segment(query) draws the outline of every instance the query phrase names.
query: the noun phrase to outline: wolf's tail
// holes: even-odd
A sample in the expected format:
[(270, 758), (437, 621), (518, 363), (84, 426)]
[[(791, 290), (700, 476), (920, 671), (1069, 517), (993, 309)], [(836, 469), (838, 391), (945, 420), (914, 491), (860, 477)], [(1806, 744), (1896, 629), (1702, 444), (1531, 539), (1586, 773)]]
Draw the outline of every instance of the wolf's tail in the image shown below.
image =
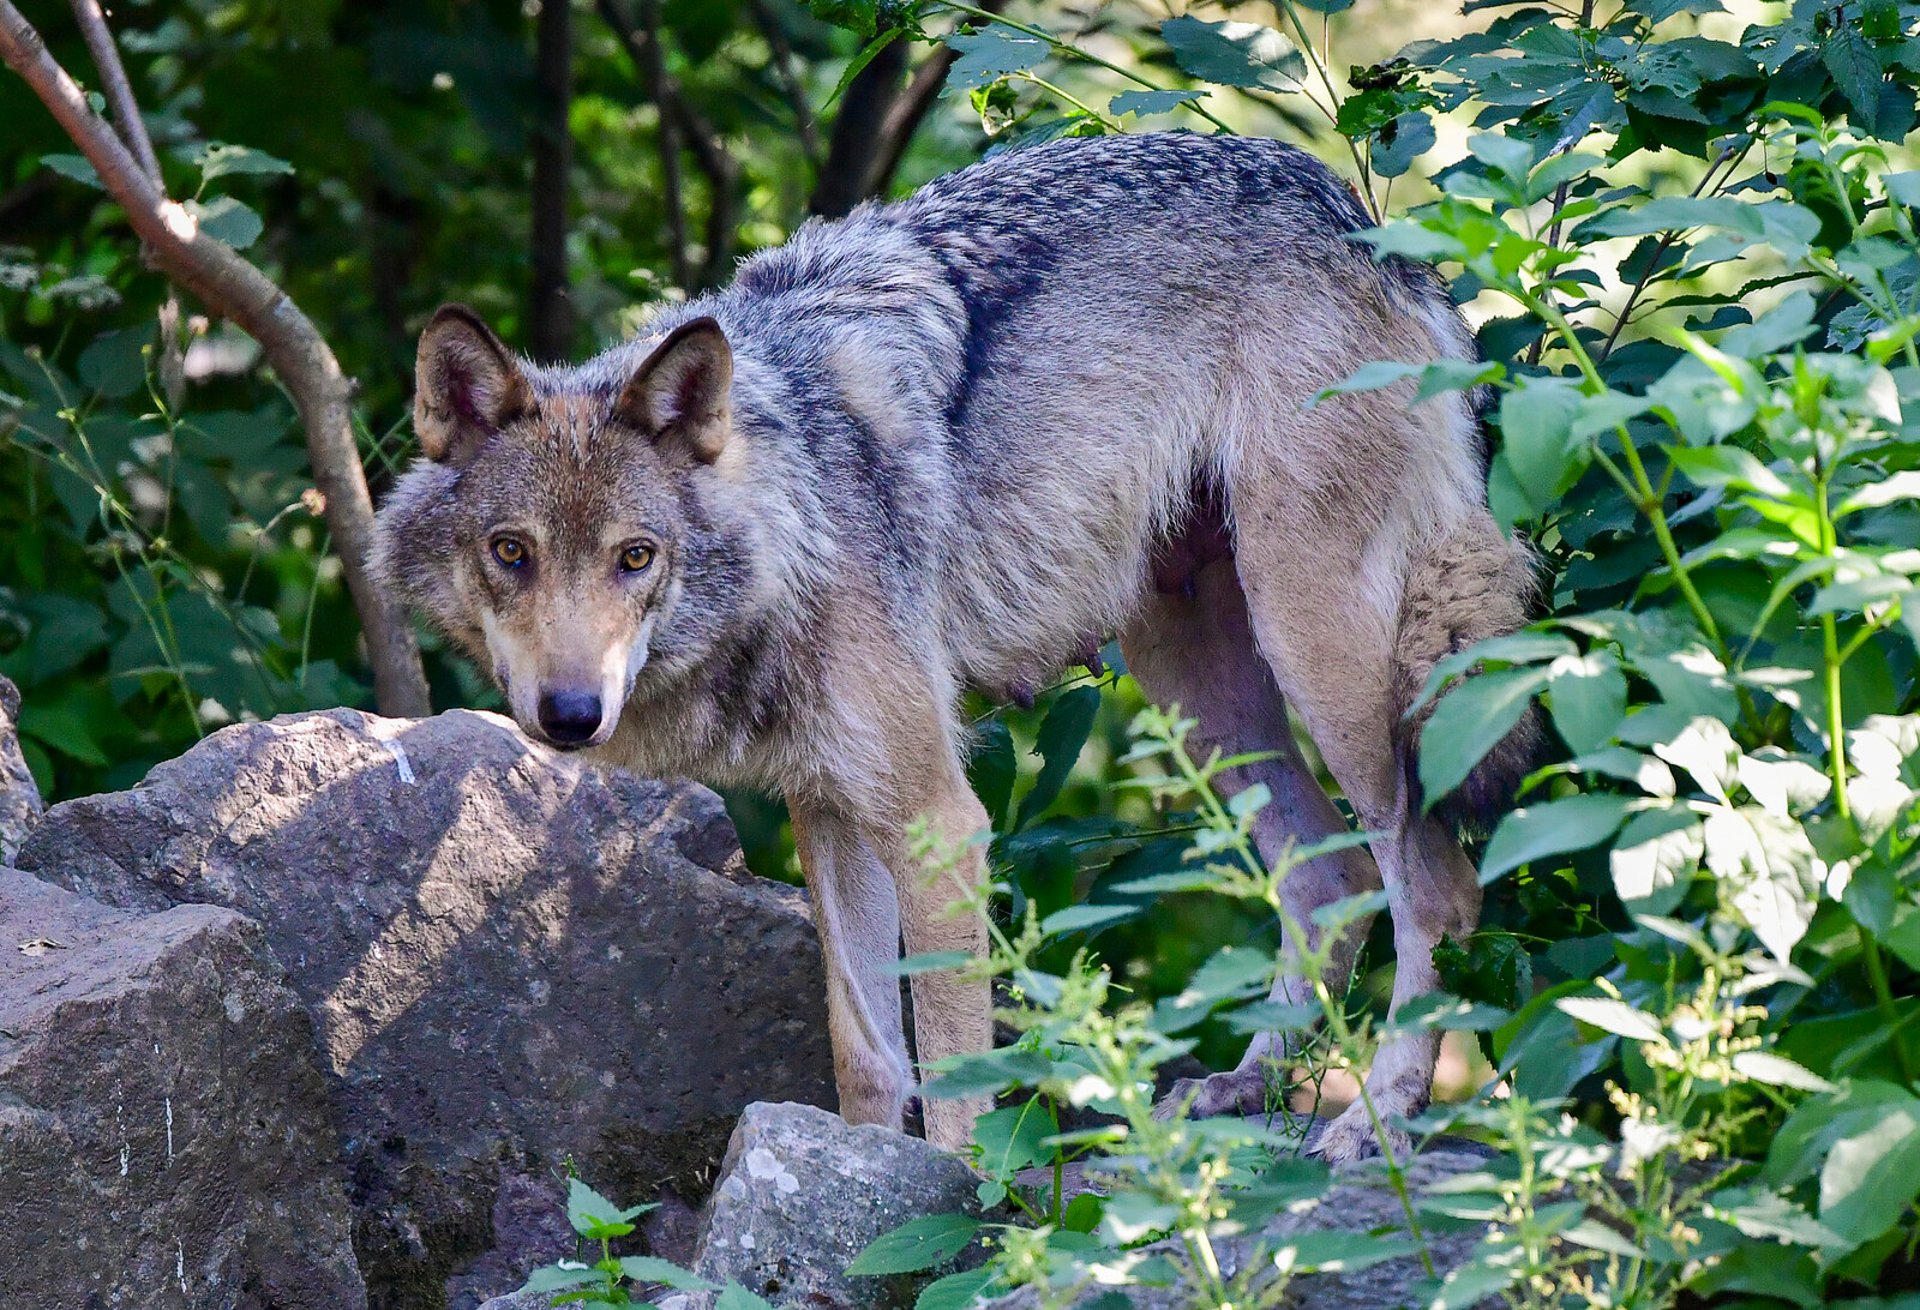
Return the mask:
[[(1502, 536), (1487, 511), (1481, 508), (1432, 541), (1414, 559), (1406, 579), (1398, 619), (1394, 682), (1397, 716), (1396, 755), (1404, 771), (1410, 807), (1421, 804), (1416, 751), (1433, 702), (1411, 717), (1407, 715), (1439, 661), (1486, 638), (1508, 634), (1525, 625), (1538, 595), (1533, 554), (1521, 539)], [(1456, 789), (1433, 806), (1437, 816), (1463, 833), (1487, 831), (1510, 806), (1517, 786), (1539, 756), (1543, 735), (1537, 707), (1530, 706), (1519, 722), (1479, 763)]]

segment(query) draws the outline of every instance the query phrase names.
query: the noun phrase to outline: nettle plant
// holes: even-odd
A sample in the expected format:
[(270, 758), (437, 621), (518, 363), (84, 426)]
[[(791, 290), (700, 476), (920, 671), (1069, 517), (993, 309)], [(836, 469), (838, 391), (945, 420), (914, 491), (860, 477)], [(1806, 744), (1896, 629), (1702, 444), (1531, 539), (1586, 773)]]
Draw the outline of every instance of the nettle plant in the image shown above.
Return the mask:
[[(943, 39), (959, 53), (952, 76), (1001, 147), (1154, 121), (1202, 129), (1308, 129), (1333, 143), (1375, 213), (1388, 210), (1395, 178), (1422, 173), (1430, 200), (1361, 237), (1379, 251), (1438, 263), (1479, 321), (1484, 364), (1367, 362), (1321, 397), (1390, 386), (1414, 403), (1447, 389), (1492, 389), (1491, 506), (1541, 551), (1547, 614), (1523, 633), (1466, 652), (1437, 671), (1421, 781), (1440, 795), (1536, 701), (1556, 728), (1557, 748), (1484, 847), (1488, 926), (1438, 961), (1461, 1002), (1505, 1012), (1480, 1039), (1498, 1072), (1486, 1099), (1429, 1113), (1416, 1130), (1461, 1129), (1503, 1148), (1484, 1171), (1410, 1202), (1409, 1235), (1425, 1216), (1491, 1225), (1473, 1259), (1431, 1290), (1432, 1305), (1671, 1305), (1684, 1295), (1803, 1305), (1909, 1284), (1916, 1266), (1920, 1183), (1920, 715), (1915, 715), (1920, 565), (1919, 173), (1905, 168), (1920, 71), (1913, 5), (1797, 2), (1741, 26), (1714, 0), (1643, 0), (1623, 5), (1474, 4), (1487, 26), (1339, 77), (1324, 43), (1332, 4), (1281, 0), (1261, 25), (1249, 5), (1134, 24), (1104, 8), (1075, 31), (929, 0), (891, 7), (831, 6), (872, 40)], [(1022, 1161), (1090, 1151), (1124, 1183), (1117, 1219), (1027, 1199), (1029, 1228), (997, 1236), (991, 1285), (1108, 1283), (1172, 1270), (1204, 1305), (1259, 1299), (1295, 1264), (1272, 1252), (1249, 1283), (1208, 1269), (1207, 1246), (1240, 1231), (1287, 1145), (1243, 1126), (1148, 1128), (1121, 1093), (1183, 1040), (1100, 969), (1098, 920), (1052, 921), (1083, 949), (1065, 966), (1033, 969), (1045, 918), (999, 943), (993, 967), (1016, 981), (1008, 1020), (1028, 1036), (999, 1061), (1000, 1083), (1039, 1091), (1041, 1111), (1021, 1109)], [(1364, 1061), (1363, 1023), (1338, 1031), (1351, 1000), (1322, 987), (1321, 1038), (1336, 1060)], [(1076, 1088), (1126, 1132), (1037, 1135)], [(1079, 1053), (1105, 1024), (1134, 1065), (1100, 1069)], [(1465, 127), (1465, 156), (1426, 164), (1440, 115)], [(957, 1086), (997, 1066), (962, 1062)]]

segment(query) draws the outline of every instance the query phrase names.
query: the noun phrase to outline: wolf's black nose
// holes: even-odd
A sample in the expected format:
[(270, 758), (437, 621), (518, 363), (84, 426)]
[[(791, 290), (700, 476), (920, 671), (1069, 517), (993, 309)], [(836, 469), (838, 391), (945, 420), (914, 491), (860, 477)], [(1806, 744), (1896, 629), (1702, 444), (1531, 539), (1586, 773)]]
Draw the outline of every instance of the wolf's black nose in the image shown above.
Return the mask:
[(544, 694), (538, 702), (538, 719), (543, 732), (557, 745), (577, 745), (588, 741), (601, 726), (602, 708), (599, 697), (589, 692), (573, 691), (558, 691)]

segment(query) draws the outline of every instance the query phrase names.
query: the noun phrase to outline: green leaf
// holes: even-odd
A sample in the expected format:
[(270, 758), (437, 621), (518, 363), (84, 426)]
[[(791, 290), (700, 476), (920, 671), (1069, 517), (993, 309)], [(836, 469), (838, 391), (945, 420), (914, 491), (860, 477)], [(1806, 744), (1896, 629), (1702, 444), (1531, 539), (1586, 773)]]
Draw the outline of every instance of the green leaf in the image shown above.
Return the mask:
[(1595, 750), (1611, 741), (1626, 712), (1627, 682), (1616, 658), (1603, 650), (1576, 656), (1562, 656), (1551, 665), (1548, 698), (1551, 716), (1557, 731), (1576, 754)]
[(1518, 722), (1534, 696), (1549, 683), (1549, 671), (1535, 666), (1471, 675), (1440, 698), (1420, 735), (1419, 776), (1428, 807), (1451, 793)]
[(1543, 856), (1571, 853), (1595, 846), (1617, 831), (1635, 803), (1622, 796), (1588, 794), (1567, 797), (1513, 811), (1498, 825), (1483, 857), (1480, 876), (1483, 884)]
[(1091, 687), (1078, 687), (1063, 692), (1051, 703), (1037, 735), (1035, 751), (1043, 758), (1043, 765), (1031, 789), (1021, 802), (1017, 826), (1024, 827), (1043, 813), (1056, 800), (1089, 736), (1099, 708), (1100, 698), (1098, 690)]
[(947, 1275), (928, 1284), (920, 1293), (915, 1303), (914, 1310), (966, 1310), (977, 1301), (985, 1298), (995, 1285), (997, 1271), (988, 1266)]
[(1343, 1229), (1326, 1229), (1301, 1232), (1284, 1239), (1272, 1257), (1276, 1266), (1283, 1271), (1310, 1273), (1353, 1273), (1393, 1260), (1411, 1257), (1419, 1252), (1421, 1246), (1408, 1240)]
[(1882, 128), (1880, 104), (1883, 79), (1881, 68), (1872, 48), (1858, 29), (1849, 23), (1838, 23), (1822, 44), (1821, 60), (1833, 78), (1835, 85), (1848, 104), (1853, 125), (1863, 132), (1878, 135)]
[(1833, 1084), (1794, 1061), (1768, 1051), (1752, 1050), (1735, 1053), (1731, 1062), (1734, 1069), (1745, 1077), (1764, 1084), (1812, 1092), (1827, 1092), (1835, 1090)]
[(1306, 68), (1302, 55), (1282, 33), (1270, 27), (1235, 21), (1211, 22), (1184, 15), (1164, 22), (1159, 31), (1181, 69), (1197, 79), (1230, 87), (1284, 91), (1297, 90), (1303, 84)]
[(243, 250), (251, 246), (262, 233), (264, 225), (258, 214), (246, 205), (230, 196), (220, 196), (208, 202), (188, 199), (183, 206), (198, 222), (201, 233), (224, 243), (237, 250)]
[(1370, 164), (1377, 175), (1390, 178), (1405, 174), (1416, 160), (1436, 144), (1436, 134), (1431, 118), (1423, 111), (1415, 110), (1399, 115), (1376, 135), (1370, 149)]
[(872, 1276), (919, 1272), (932, 1269), (957, 1254), (972, 1240), (980, 1226), (980, 1220), (960, 1214), (941, 1214), (916, 1218), (877, 1238), (863, 1249), (845, 1271), (850, 1276)]
[(678, 1291), (701, 1291), (716, 1290), (717, 1285), (667, 1260), (646, 1256), (620, 1257), (619, 1262), (623, 1275), (636, 1282), (660, 1284)]
[(1010, 1047), (1004, 1047), (985, 1052), (945, 1057), (927, 1066), (936, 1075), (922, 1084), (922, 1097), (949, 1099), (985, 1093), (999, 1093), (1011, 1086), (1035, 1084), (1053, 1074), (1053, 1063), (1043, 1055)]
[(1052, 49), (1046, 42), (998, 24), (992, 24), (975, 31), (960, 30), (949, 37), (947, 44), (959, 53), (948, 74), (948, 83), (955, 88), (966, 90), (987, 86), (1009, 75), (1030, 70), (1048, 58)]
[(1109, 113), (1117, 115), (1133, 114), (1142, 116), (1166, 113), (1186, 104), (1194, 103), (1206, 97), (1207, 93), (1197, 89), (1153, 89), (1123, 91), (1113, 96), (1109, 103)]
[[(847, 65), (824, 103), (823, 108), (830, 107), (836, 103), (859, 74), (881, 53), (904, 34), (904, 28), (892, 27), (877, 33), (873, 18), (876, 6), (870, 3), (824, 5), (822, 0), (810, 0), (810, 6), (818, 16), (857, 32), (868, 41)], [(822, 12), (823, 8), (850, 11), (847, 19), (831, 17)]]
[(1700, 447), (1670, 447), (1665, 451), (1676, 467), (1699, 486), (1709, 488), (1728, 488), (1756, 493), (1778, 501), (1798, 504), (1806, 499), (1751, 453), (1731, 444)]
[(28, 700), (23, 704), (17, 723), (19, 732), (74, 760), (94, 766), (105, 766), (110, 761), (88, 722), (72, 703)]
[(44, 166), (67, 178), (104, 191), (104, 184), (91, 163), (82, 155), (66, 153), (41, 155), (40, 161)]
[(771, 1304), (763, 1298), (747, 1289), (736, 1281), (729, 1281), (721, 1291), (715, 1301), (713, 1310), (776, 1310)]
[(1742, 243), (1766, 242), (1791, 258), (1799, 257), (1819, 232), (1819, 219), (1810, 211), (1792, 202), (1776, 200), (1752, 204), (1729, 197), (1692, 197), (1672, 196), (1656, 198), (1634, 210), (1616, 205), (1581, 224), (1572, 235), (1575, 242), (1598, 236), (1632, 236), (1710, 226), (1729, 234)]
[(589, 1282), (599, 1281), (603, 1275), (591, 1267), (576, 1261), (563, 1261), (557, 1264), (536, 1269), (530, 1273), (520, 1290), (524, 1292), (551, 1292), (579, 1286)]
[(1649, 810), (1634, 814), (1621, 830), (1609, 855), (1610, 869), (1616, 892), (1632, 913), (1661, 915), (1669, 913), (1683, 901), (1704, 850), (1701, 821), (1690, 810), (1677, 806), (1669, 809)]
[(1587, 441), (1572, 437), (1572, 426), (1584, 398), (1572, 378), (1526, 378), (1502, 395), (1498, 412), (1503, 451), (1517, 484), (1536, 514), (1546, 509), (1584, 472), (1591, 458)]
[(1856, 1246), (1879, 1237), (1896, 1226), (1920, 1191), (1920, 1114), (1909, 1108), (1888, 1108), (1874, 1121), (1862, 1123), (1853, 1131), (1835, 1141), (1820, 1172), (1818, 1217), (1822, 1223)]
[(1059, 1131), (1056, 1119), (1043, 1100), (1036, 1097), (1017, 1105), (1006, 1106), (989, 1112), (976, 1121), (973, 1134), (977, 1167), (991, 1179), (1009, 1180), (1022, 1169), (1053, 1161), (1053, 1151), (1045, 1142)]
[(1620, 1000), (1606, 997), (1560, 997), (1555, 1006), (1579, 1022), (1634, 1041), (1665, 1043), (1665, 1035), (1657, 1018)]
[(1560, 1236), (1566, 1240), (1584, 1248), (1631, 1259), (1645, 1259), (1646, 1253), (1613, 1229), (1595, 1219), (1584, 1219), (1563, 1230)]
[(1177, 1220), (1179, 1213), (1177, 1206), (1141, 1191), (1127, 1190), (1116, 1192), (1109, 1197), (1102, 1217), (1102, 1227), (1113, 1241), (1123, 1245), (1133, 1243), (1151, 1234), (1164, 1231)]
[(1866, 509), (1883, 507), (1904, 500), (1920, 499), (1920, 470), (1903, 470), (1861, 487), (1847, 496), (1836, 509), (1836, 516), (1844, 516)]
[(270, 175), (289, 175), (295, 172), (293, 165), (287, 161), (262, 151), (242, 145), (214, 143), (199, 152), (196, 161), (201, 170), (203, 179), (209, 181), (225, 176), (239, 174)]
[(1050, 937), (1081, 930), (1098, 929), (1119, 921), (1135, 917), (1141, 913), (1141, 907), (1134, 905), (1090, 905), (1084, 904), (1067, 907), (1048, 916), (1040, 923), (1041, 933)]
[(153, 343), (155, 335), (150, 325), (102, 334), (89, 344), (78, 360), (77, 371), (82, 382), (101, 395), (115, 399), (131, 396), (141, 389), (146, 380), (146, 347)]
[(996, 717), (986, 721), (977, 734), (967, 763), (970, 778), (995, 830), (1002, 826), (1018, 774), (1017, 758), (1010, 730), (1005, 722)]
[(903, 976), (916, 976), (921, 974), (946, 971), (962, 968), (973, 962), (977, 957), (964, 950), (915, 953), (894, 962), (889, 966), (889, 972)]
[(623, 1209), (576, 1177), (570, 1177), (568, 1185), (567, 1214), (569, 1222), (576, 1232), (589, 1236), (602, 1229), (624, 1226), (626, 1232), (632, 1232), (631, 1219), (656, 1207), (652, 1204), (643, 1204)]

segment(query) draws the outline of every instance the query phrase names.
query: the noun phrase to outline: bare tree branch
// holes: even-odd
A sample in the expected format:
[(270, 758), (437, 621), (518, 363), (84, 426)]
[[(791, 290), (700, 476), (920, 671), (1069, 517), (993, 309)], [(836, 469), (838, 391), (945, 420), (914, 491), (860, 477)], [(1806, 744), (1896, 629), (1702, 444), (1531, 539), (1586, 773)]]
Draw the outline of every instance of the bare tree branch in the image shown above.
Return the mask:
[(572, 350), (573, 324), (566, 255), (568, 194), (572, 155), (569, 115), (572, 90), (572, 33), (570, 0), (543, 0), (537, 22), (536, 57), (539, 109), (533, 136), (531, 267), (529, 349), (542, 362), (563, 359)]
[(793, 49), (778, 18), (766, 0), (752, 0), (752, 10), (772, 53), (771, 65), (793, 112), (796, 130), (810, 166), (817, 167), (821, 158), (821, 146), (814, 114), (798, 71)]
[(658, 103), (658, 90), (668, 79), (663, 49), (660, 43), (660, 0), (642, 0), (641, 22), (645, 38), (645, 50), (632, 52), (637, 65), (643, 57), (646, 63), (642, 79), (656, 103), (658, 148), (664, 189), (663, 204), (669, 230), (670, 273), (674, 285), (683, 289), (689, 286), (692, 277), (690, 252), (688, 247), (686, 203), (680, 154), (684, 142), (679, 117), (662, 109)]
[[(104, 87), (104, 95), (121, 138), (157, 189), (165, 190), (160, 165), (103, 10), (98, 0), (72, 0), (72, 8)], [(185, 393), (185, 344), (178, 295), (171, 292), (157, 314), (162, 348), (157, 363), (162, 390), (171, 409), (180, 409)]]
[(120, 136), (155, 187), (163, 186), (161, 169), (99, 0), (72, 0), (72, 7), (95, 66), (101, 77), (104, 95)]
[[(864, 182), (865, 194), (870, 197), (882, 197), (888, 192), (908, 145), (944, 87), (949, 70), (958, 57), (958, 51), (943, 44), (918, 67), (904, 90), (887, 110), (880, 124), (876, 151)], [(996, 12), (1002, 5), (990, 0), (982, 7)]]
[(740, 167), (720, 135), (687, 99), (677, 80), (666, 70), (663, 50), (644, 24), (636, 23), (617, 0), (596, 0), (596, 8), (602, 19), (626, 47), (641, 82), (643, 92), (657, 107), (663, 121), (671, 119), (709, 185), (710, 204), (706, 235), (706, 254), (698, 281), (700, 287), (715, 285), (730, 268), (736, 237)]
[(830, 136), (827, 156), (816, 177), (808, 208), (813, 214), (831, 218), (843, 216), (868, 196), (866, 178), (879, 146), (879, 129), (898, 94), (907, 66), (906, 39), (897, 37), (870, 60), (844, 89)]
[(321, 335), (281, 288), (231, 248), (205, 234), (185, 207), (168, 198), (112, 128), (94, 112), (81, 88), (51, 55), (40, 35), (9, 0), (0, 0), (0, 60), (22, 77), (93, 166), (162, 273), (251, 334), (295, 400), (303, 421), (314, 479), (325, 500), (325, 517), (362, 624), (381, 712), (409, 717), (431, 713), (426, 683), (412, 629), (403, 610), (374, 584), (366, 569), (373, 535), (372, 507), (353, 436), (350, 405), (351, 386)]

